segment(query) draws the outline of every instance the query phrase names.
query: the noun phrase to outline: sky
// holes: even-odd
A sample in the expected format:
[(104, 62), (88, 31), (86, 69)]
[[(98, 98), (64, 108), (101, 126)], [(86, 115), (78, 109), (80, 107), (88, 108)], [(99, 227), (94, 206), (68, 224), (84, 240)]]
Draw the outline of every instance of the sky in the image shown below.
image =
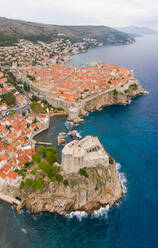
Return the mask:
[(158, 0), (92, 0), (2, 0), (0, 8), (0, 16), (4, 17), (24, 20), (45, 23), (51, 24), (68, 25), (105, 25), (113, 27), (117, 27), (133, 25), (150, 27), (158, 30)]

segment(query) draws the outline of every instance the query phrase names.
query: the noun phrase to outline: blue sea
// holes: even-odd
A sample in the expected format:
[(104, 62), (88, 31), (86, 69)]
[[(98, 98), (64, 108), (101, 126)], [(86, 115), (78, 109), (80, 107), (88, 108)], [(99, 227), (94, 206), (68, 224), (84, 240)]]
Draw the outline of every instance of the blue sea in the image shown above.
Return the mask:
[[(102, 209), (91, 216), (87, 216), (83, 213), (72, 214), (66, 217), (45, 213), (35, 216), (24, 210), (18, 215), (13, 207), (0, 201), (0, 247), (3, 248), (106, 248), (158, 248), (158, 35), (154, 36), (148, 36), (137, 38), (136, 44), (121, 46), (109, 46), (92, 49), (87, 53), (73, 56), (71, 62), (76, 63), (87, 64), (91, 61), (102, 61), (108, 63), (112, 63), (129, 68), (134, 70), (137, 78), (142, 86), (149, 91), (149, 95), (142, 96), (132, 99), (131, 103), (125, 106), (112, 106), (103, 108), (100, 112), (91, 112), (85, 119), (85, 123), (76, 127), (82, 137), (89, 135), (94, 135), (98, 136), (105, 149), (114, 157), (118, 164), (121, 181), (123, 182), (125, 194), (123, 199), (111, 210), (106, 209)], [(51, 121), (51, 126), (47, 133), (44, 133), (45, 138), (53, 141), (54, 137), (53, 132), (58, 129), (67, 130), (67, 124), (65, 125), (66, 117), (60, 117)], [(53, 125), (57, 125), (56, 129)]]

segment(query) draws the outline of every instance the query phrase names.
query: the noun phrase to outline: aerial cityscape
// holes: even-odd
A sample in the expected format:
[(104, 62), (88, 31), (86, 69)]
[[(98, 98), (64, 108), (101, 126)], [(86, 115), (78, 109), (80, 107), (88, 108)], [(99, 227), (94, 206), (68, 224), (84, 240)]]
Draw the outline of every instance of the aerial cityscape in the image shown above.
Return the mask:
[[(139, 4), (135, 1), (128, 3), (123, 0), (107, 2), (86, 1), (75, 4), (71, 1), (59, 0), (56, 4), (48, 0), (33, 4), (30, 0), (25, 4), (15, 0), (14, 6), (3, 3), (0, 13), (0, 195), (0, 247), (65, 248), (95, 247), (100, 248), (124, 248), (128, 247), (157, 248), (157, 208), (158, 204), (157, 195), (158, 190), (157, 177), (157, 156), (158, 140), (157, 123), (158, 113), (157, 108), (158, 100), (157, 95), (158, 59), (157, 55), (158, 43), (157, 14), (158, 6), (156, 2), (152, 0), (150, 4), (141, 0)], [(15, 8), (19, 9), (18, 14), (12, 15)]]

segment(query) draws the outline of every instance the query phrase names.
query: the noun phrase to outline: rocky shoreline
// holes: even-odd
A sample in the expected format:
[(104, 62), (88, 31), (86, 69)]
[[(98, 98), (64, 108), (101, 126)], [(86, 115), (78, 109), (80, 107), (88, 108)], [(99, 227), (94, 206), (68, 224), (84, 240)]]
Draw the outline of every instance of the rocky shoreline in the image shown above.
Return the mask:
[[(7, 188), (5, 193), (10, 192), (10, 196), (21, 199), (21, 203), (18, 205), (17, 209), (18, 213), (24, 207), (28, 210), (33, 214), (37, 214), (41, 212), (45, 212), (56, 213), (60, 215), (66, 215), (74, 211), (84, 211), (89, 214), (92, 214), (94, 210), (97, 210), (108, 205), (111, 207), (123, 197), (123, 190), (119, 178), (117, 170), (115, 161), (110, 162), (110, 155), (109, 158), (109, 165), (106, 167), (102, 165), (96, 165), (96, 167), (91, 168), (87, 168), (87, 175), (86, 177), (78, 173), (67, 174), (63, 171), (61, 172), (63, 177), (63, 182), (55, 182), (57, 183), (50, 182), (47, 178), (44, 178), (44, 186), (41, 190), (33, 191), (16, 189), (12, 190)], [(103, 106), (107, 106), (111, 105), (116, 104), (124, 105), (128, 103), (130, 99), (140, 95), (148, 93), (141, 87), (139, 83), (135, 79), (135, 81), (124, 86), (117, 87), (117, 91), (113, 89), (102, 93), (92, 98), (82, 102), (82, 105), (80, 111), (80, 116), (85, 116), (89, 112), (95, 110), (100, 110)], [(64, 185), (64, 181), (69, 182)], [(70, 120), (75, 123), (75, 120)]]
[(137, 80), (133, 80), (133, 81), (127, 84), (114, 88), (107, 90), (95, 96), (90, 97), (84, 101), (84, 99), (81, 103), (78, 111), (78, 116), (75, 116), (75, 118), (68, 117), (68, 120), (74, 123), (75, 124), (82, 123), (83, 121), (82, 117), (86, 116), (89, 112), (102, 109), (104, 107), (114, 105), (124, 105), (128, 104), (131, 99), (136, 97), (140, 95), (144, 95), (148, 94), (148, 92), (144, 90)]
[(99, 209), (108, 205), (111, 207), (123, 197), (123, 193), (121, 184), (119, 180), (118, 173), (116, 169), (116, 165), (115, 163), (106, 168), (104, 166), (100, 165), (94, 168), (88, 168), (87, 170), (88, 178), (84, 177), (77, 173), (66, 175), (63, 177), (70, 183), (66, 186), (62, 183), (55, 184), (51, 183), (47, 185), (41, 190), (38, 192), (31, 192), (26, 198), (21, 191), (18, 197), (22, 199), (22, 203), (17, 210), (20, 211), (24, 207), (28, 210), (33, 214), (38, 214), (41, 212), (45, 212), (56, 213), (60, 215), (65, 215), (70, 213), (73, 211), (84, 211), (89, 214), (92, 214), (94, 211)]

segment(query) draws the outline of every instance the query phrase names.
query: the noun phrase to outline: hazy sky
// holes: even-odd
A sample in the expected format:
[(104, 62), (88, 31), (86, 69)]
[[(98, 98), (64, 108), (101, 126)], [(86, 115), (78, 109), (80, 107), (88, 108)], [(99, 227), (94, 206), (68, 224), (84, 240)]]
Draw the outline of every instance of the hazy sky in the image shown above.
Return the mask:
[(12, 0), (2, 0), (0, 8), (0, 16), (11, 18), (33, 21), (45, 23), (55, 24), (74, 25), (83, 25), (88, 24), (113, 26), (120, 26), (135, 25), (152, 27), (158, 30), (158, 0), (77, 0)]

